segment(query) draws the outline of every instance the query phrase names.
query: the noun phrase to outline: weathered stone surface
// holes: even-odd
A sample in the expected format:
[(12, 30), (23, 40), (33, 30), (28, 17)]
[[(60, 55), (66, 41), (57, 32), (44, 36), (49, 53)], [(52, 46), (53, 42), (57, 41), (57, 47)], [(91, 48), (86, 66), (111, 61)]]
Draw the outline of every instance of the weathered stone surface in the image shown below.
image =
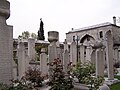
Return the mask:
[(24, 75), (26, 70), (25, 69), (26, 65), (25, 58), (25, 49), (24, 42), (19, 42), (18, 55), (18, 71), (19, 75), (18, 79), (21, 79)]
[(35, 39), (29, 38), (28, 41), (28, 52), (29, 60), (32, 61), (30, 60), (35, 60)]
[(64, 70), (67, 71), (67, 67), (70, 62), (69, 53), (66, 49), (63, 54), (63, 62)]
[[(58, 40), (59, 33), (55, 31), (51, 31), (49, 32), (48, 33), (48, 39), (50, 43), (50, 45), (48, 47), (48, 62), (53, 62), (55, 58), (56, 60), (58, 58), (57, 55), (57, 47), (56, 43)], [(49, 77), (51, 75), (51, 71), (49, 71)], [(49, 69), (53, 67), (49, 66)], [(51, 77), (50, 78), (51, 80)]]
[(10, 3), (8, 1), (4, 0), (0, 0), (0, 16), (4, 16), (7, 20), (9, 18), (10, 14)]
[(45, 53), (45, 48), (42, 48), (41, 52), (42, 52), (40, 55), (40, 70), (44, 76), (45, 75), (48, 74), (48, 67), (47, 62), (48, 64), (47, 59), (47, 55)]
[(6, 24), (6, 19), (9, 17), (10, 13), (9, 2), (5, 0), (0, 0), (0, 83), (5, 83), (9, 84), (11, 79), (12, 79), (12, 68), (13, 52), (13, 27)]
[(84, 84), (76, 83), (72, 84), (74, 85), (74, 89), (72, 90), (89, 90), (89, 88)]
[(100, 85), (99, 90), (110, 90), (110, 88), (105, 84), (101, 86)]
[(106, 34), (106, 40), (107, 38), (106, 43), (106, 54), (107, 66), (108, 68), (107, 67), (108, 71), (108, 79), (110, 80), (114, 80), (114, 76), (113, 65), (113, 43), (111, 31), (108, 31)]
[(56, 31), (49, 31), (48, 34), (48, 40), (49, 42), (53, 42), (53, 41), (57, 42), (59, 38), (59, 33)]
[(96, 76), (103, 76), (104, 78), (104, 54), (103, 56), (104, 52), (102, 49), (98, 49), (96, 52)]
[(84, 54), (85, 48), (83, 45), (80, 45), (80, 61), (83, 63), (85, 63), (85, 58)]
[(70, 62), (71, 62), (76, 65), (77, 61), (77, 49), (76, 42), (73, 41), (70, 46)]

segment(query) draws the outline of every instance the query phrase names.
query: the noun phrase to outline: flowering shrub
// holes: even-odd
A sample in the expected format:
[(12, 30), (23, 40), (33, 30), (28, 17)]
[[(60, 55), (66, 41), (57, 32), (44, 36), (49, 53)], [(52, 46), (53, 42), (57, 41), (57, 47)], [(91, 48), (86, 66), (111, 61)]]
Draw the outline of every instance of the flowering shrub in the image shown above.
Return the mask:
[[(12, 81), (11, 85), (10, 85), (8, 90), (33, 90), (33, 87), (31, 83), (27, 83), (27, 81), (23, 78), (20, 80), (10, 80)], [(6, 88), (6, 90), (7, 90), (7, 89)]]
[(9, 85), (4, 84), (0, 84), (0, 90), (32, 90), (37, 86), (38, 87), (42, 86), (42, 81), (44, 81), (44, 76), (42, 76), (42, 73), (38, 70), (40, 69), (34, 68), (35, 69), (30, 68), (25, 72), (25, 76), (24, 76), (19, 80), (11, 80), (11, 84)]
[(84, 80), (86, 77), (90, 76), (95, 73), (95, 65), (93, 65), (93, 64), (89, 62), (90, 63), (83, 63), (85, 64), (79, 63), (78, 62), (74, 71), (74, 75), (75, 75), (77, 79), (78, 77), (79, 83), (85, 83)]
[[(63, 65), (61, 64), (61, 60), (57, 59), (54, 59), (54, 61), (47, 64), (50, 66), (50, 70), (48, 71), (50, 71), (50, 75), (49, 84), (51, 86), (50, 90), (71, 90), (73, 87), (72, 82), (72, 78), (70, 74), (71, 73), (65, 73), (63, 69)], [(70, 72), (69, 70), (68, 72)]]
[(25, 78), (28, 82), (29, 81), (35, 85), (33, 86), (42, 86), (42, 81), (44, 81), (44, 77), (41, 72), (41, 71), (38, 70), (40, 69), (34, 68), (35, 69), (30, 68), (26, 71), (28, 72), (25, 72)]
[(88, 85), (88, 86), (90, 89), (91, 90), (97, 90), (98, 89), (101, 84), (102, 86), (102, 84), (104, 80), (104, 78), (100, 76), (97, 76), (96, 78), (95, 73), (95, 65), (89, 62), (83, 64), (82, 63), (78, 63), (76, 66), (75, 70), (73, 71), (74, 73), (74, 77), (75, 75), (78, 80), (80, 84), (81, 83)]
[(11, 84), (10, 85), (4, 84), (0, 84), (0, 90), (33, 90), (33, 87), (31, 83), (27, 83), (27, 81), (23, 80), (23, 78), (20, 80), (11, 80)]

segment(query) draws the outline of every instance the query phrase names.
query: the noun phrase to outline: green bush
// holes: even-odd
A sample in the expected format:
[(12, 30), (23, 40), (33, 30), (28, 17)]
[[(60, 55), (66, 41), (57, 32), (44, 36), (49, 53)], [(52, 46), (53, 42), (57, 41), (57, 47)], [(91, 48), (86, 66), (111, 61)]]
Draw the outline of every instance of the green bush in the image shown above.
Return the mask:
[(78, 79), (79, 83), (85, 84), (89, 86), (88, 87), (91, 89), (89, 90), (97, 90), (98, 89), (100, 85), (102, 85), (104, 78), (100, 76), (97, 76), (96, 78), (95, 73), (95, 65), (90, 62), (89, 62), (82, 64), (83, 63), (78, 63), (76, 66), (75, 70), (72, 72), (74, 72), (74, 76)]

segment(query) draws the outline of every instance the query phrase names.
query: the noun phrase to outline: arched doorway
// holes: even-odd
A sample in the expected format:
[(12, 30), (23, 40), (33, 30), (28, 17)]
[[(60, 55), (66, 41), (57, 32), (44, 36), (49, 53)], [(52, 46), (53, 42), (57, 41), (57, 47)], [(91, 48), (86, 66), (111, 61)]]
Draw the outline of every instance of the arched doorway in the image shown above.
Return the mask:
[(95, 39), (90, 35), (87, 34), (83, 36), (80, 41), (81, 45), (80, 46), (80, 59), (82, 63), (86, 62), (87, 61), (91, 61), (91, 55), (93, 51), (92, 46), (91, 48), (91, 43), (92, 45), (95, 41)]

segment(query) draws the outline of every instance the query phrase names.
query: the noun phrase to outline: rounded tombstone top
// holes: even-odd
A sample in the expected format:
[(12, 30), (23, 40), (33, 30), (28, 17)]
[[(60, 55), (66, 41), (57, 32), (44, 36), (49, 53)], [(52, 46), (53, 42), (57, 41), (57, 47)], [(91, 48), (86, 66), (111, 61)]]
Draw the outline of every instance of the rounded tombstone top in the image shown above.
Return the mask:
[(5, 17), (7, 20), (10, 16), (10, 2), (6, 0), (0, 0), (0, 16), (5, 16)]
[(48, 41), (51, 42), (55, 42), (53, 41), (57, 42), (59, 38), (59, 33), (56, 31), (49, 31), (48, 34)]
[(101, 42), (95, 42), (93, 46), (91, 46), (95, 49), (97, 49), (103, 47), (103, 43)]

